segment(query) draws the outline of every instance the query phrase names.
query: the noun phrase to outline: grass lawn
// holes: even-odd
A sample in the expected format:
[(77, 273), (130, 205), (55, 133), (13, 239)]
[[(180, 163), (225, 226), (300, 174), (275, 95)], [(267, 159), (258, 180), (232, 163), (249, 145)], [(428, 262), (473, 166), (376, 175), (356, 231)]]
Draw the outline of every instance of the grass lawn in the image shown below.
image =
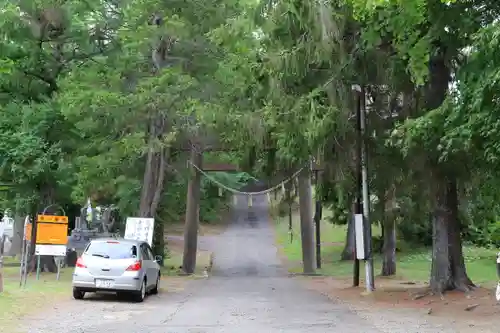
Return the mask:
[[(322, 237), (322, 269), (317, 273), (338, 277), (347, 277), (352, 276), (353, 266), (353, 261), (339, 261), (346, 235), (346, 226), (333, 225), (324, 218), (321, 225)], [(496, 267), (496, 250), (464, 246), (464, 253), (468, 274), (475, 283), (483, 285), (490, 285), (497, 282)], [(396, 253), (397, 261), (397, 277), (401, 279), (418, 282), (428, 281), (431, 264), (431, 249), (417, 249), (413, 251), (408, 250)], [(282, 217), (275, 216), (277, 242), (280, 246), (281, 250), (288, 262), (290, 271), (297, 273), (302, 272), (301, 258), (300, 221), (297, 213), (293, 218), (293, 242), (290, 242), (288, 227), (288, 216)], [(380, 275), (382, 258), (377, 254), (374, 259), (375, 275)], [(364, 278), (364, 265), (362, 261), (360, 271), (361, 278)], [(380, 235), (380, 229), (374, 226), (373, 235)]]
[[(69, 298), (71, 294), (71, 283), (72, 269), (68, 268), (62, 270), (59, 282), (56, 279), (56, 274), (41, 274), (39, 280), (36, 280), (36, 274), (31, 274), (28, 278), (25, 289), (19, 286), (19, 267), (5, 267), (3, 271), (4, 275), (4, 292), (0, 294), (0, 321), (4, 329), (8, 328), (12, 329), (17, 326), (16, 319), (33, 311), (38, 310), (44, 306), (55, 302), (64, 298)], [(7, 262), (12, 262), (12, 259), (7, 259)], [(8, 326), (12, 323), (12, 328)]]

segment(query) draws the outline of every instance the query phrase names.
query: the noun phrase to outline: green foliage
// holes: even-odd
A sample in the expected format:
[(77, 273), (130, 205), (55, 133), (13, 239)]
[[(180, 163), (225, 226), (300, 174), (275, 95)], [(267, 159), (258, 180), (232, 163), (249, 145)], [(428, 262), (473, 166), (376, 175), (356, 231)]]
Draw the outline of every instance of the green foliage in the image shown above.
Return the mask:
[[(182, 2), (171, 3), (167, 6), (160, 2), (127, 1), (119, 4), (106, 1), (87, 1), (45, 2), (28, 0), (16, 2), (2, 2), (2, 30), (5, 36), (0, 43), (0, 108), (3, 116), (0, 120), (0, 155), (0, 180), (17, 185), (1, 193), (8, 201), (17, 200), (26, 212), (32, 204), (40, 200), (84, 203), (89, 195), (94, 202), (118, 204), (123, 216), (137, 214), (141, 192), (147, 151), (169, 149), (168, 164), (174, 165), (187, 158), (186, 154), (175, 152), (175, 147), (184, 143), (191, 134), (202, 127), (193, 121), (216, 108), (211, 96), (219, 93), (210, 76), (218, 67), (216, 47), (204, 36), (225, 22), (227, 18), (241, 10), (238, 3), (226, 3), (223, 9), (217, 0), (187, 6)], [(184, 211), (187, 178), (185, 172), (168, 172), (166, 186), (160, 202), (159, 220), (177, 222)], [(167, 51), (166, 68), (153, 74), (154, 49), (167, 39), (174, 41)], [(152, 141), (148, 139), (148, 125), (152, 118), (160, 116), (168, 120), (166, 133)], [(212, 219), (221, 199), (203, 196), (202, 219)], [(248, 175), (224, 175), (217, 175), (234, 186), (239, 186), (248, 180)], [(158, 13), (163, 23), (159, 26), (151, 23), (153, 13)], [(211, 196), (211, 185), (204, 182), (202, 192)]]

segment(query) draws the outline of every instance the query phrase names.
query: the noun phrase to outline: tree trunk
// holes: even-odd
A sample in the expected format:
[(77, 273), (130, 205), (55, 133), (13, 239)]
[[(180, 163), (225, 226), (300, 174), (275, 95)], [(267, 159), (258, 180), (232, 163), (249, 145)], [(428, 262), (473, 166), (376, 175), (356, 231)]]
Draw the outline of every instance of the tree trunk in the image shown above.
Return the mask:
[(301, 237), (302, 250), (303, 272), (305, 274), (311, 274), (315, 273), (315, 258), (314, 235), (314, 230), (312, 206), (311, 179), (309, 169), (305, 169), (298, 175), (298, 187), (299, 197), (300, 215)]
[(352, 215), (348, 223), (346, 238), (345, 245), (343, 250), (341, 254), (341, 260), (345, 261), (348, 260), (354, 260), (355, 258), (355, 241), (354, 222), (354, 218)]
[(463, 256), (461, 236), (459, 231), (457, 191), (456, 180), (453, 176), (445, 176), (441, 174), (433, 180), (436, 186), (435, 193), (436, 206), (434, 211), (433, 222), (433, 243), (432, 264), (430, 280), (430, 287), (433, 292), (440, 294), (448, 290), (458, 289), (465, 292), (470, 290), (474, 285), (467, 275)]
[(386, 186), (385, 188), (379, 192), (379, 213), (383, 232), (382, 237), (383, 242), (382, 249), (382, 255), (383, 259), (381, 272), (381, 276), (391, 276), (396, 274), (396, 226), (395, 224), (396, 220), (393, 213), (394, 209), (393, 204), (395, 197), (391, 190), (386, 191)]
[[(341, 254), (341, 260), (343, 261), (354, 260), (355, 258), (355, 241), (354, 218), (354, 214), (351, 213), (348, 221), (346, 237), (344, 248)], [(355, 212), (354, 207), (355, 203), (353, 203), (351, 212)]]
[(396, 234), (395, 219), (390, 217), (385, 216), (382, 222), (384, 225), (383, 248), (383, 260), (381, 274), (383, 276), (391, 276), (396, 274)]
[[(167, 161), (169, 157), (169, 150), (165, 148), (154, 149), (153, 144), (156, 139), (161, 139), (166, 129), (165, 120), (162, 115), (157, 115), (152, 118), (148, 128), (149, 132), (148, 143), (150, 146), (147, 156), (143, 179), (140, 202), (139, 209), (139, 216), (155, 218), (164, 188), (165, 173)], [(164, 240), (163, 225), (159, 219), (155, 219), (153, 242), (152, 246), (155, 254), (164, 257)]]
[(7, 255), (12, 256), (17, 256), (21, 254), (22, 250), (22, 241), (24, 229), (24, 219), (22, 216), (16, 215), (14, 219), (15, 220), (13, 233), (13, 237), (11, 240), (11, 245), (10, 249), (7, 254)]
[[(447, 290), (457, 289), (467, 292), (473, 285), (472, 281), (468, 278), (464, 262), (458, 215), (458, 202), (456, 177), (449, 170), (435, 162), (430, 169), (433, 173), (434, 196), (435, 204), (433, 219), (433, 245), (432, 264), (430, 280), (430, 287), (433, 292), (441, 294)], [(431, 57), (429, 63), (429, 78), (425, 93), (426, 109), (430, 111), (439, 107), (443, 104), (451, 77), (445, 54), (445, 48), (436, 41), (434, 50), (431, 50)], [(428, 159), (437, 161), (437, 157), (430, 155)]]

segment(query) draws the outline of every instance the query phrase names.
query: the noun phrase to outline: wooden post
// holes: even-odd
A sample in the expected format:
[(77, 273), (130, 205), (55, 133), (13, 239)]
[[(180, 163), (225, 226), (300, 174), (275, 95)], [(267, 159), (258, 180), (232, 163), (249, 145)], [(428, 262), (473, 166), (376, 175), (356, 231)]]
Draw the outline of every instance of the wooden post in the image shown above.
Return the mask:
[(182, 266), (183, 272), (187, 274), (193, 274), (196, 266), (197, 246), (197, 242), (199, 218), (200, 187), (201, 185), (201, 173), (195, 168), (197, 167), (201, 170), (203, 157), (201, 153), (198, 153), (197, 149), (193, 148), (191, 151), (191, 155), (190, 160), (193, 165), (190, 166), (191, 172), (187, 193), (187, 199), (185, 219), (184, 240), (183, 265)]
[(300, 210), (301, 234), (302, 248), (303, 270), (303, 274), (315, 274), (315, 260), (314, 231), (312, 205), (311, 173), (309, 168), (306, 168), (299, 174), (298, 179), (299, 202)]

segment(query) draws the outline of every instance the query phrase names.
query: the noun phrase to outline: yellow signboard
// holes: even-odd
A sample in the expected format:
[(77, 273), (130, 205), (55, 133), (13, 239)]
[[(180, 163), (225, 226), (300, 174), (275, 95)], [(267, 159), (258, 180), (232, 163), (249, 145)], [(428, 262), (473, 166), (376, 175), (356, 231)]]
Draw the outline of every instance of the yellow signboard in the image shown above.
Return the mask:
[(57, 223), (68, 224), (68, 218), (67, 216), (43, 215), (38, 215), (37, 220), (38, 223)]
[(37, 223), (36, 238), (36, 244), (67, 245), (67, 239), (68, 225), (60, 223)]

